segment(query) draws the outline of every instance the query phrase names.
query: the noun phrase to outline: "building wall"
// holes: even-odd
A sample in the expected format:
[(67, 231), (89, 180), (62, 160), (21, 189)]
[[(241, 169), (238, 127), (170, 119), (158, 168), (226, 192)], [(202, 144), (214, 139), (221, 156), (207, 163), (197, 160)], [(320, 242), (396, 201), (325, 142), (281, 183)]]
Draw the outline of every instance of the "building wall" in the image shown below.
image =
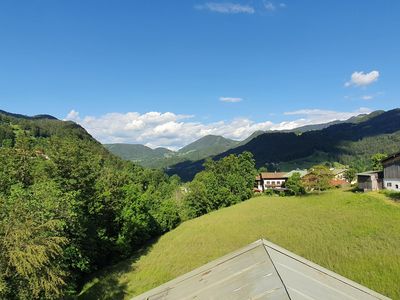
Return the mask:
[(372, 184), (371, 177), (367, 176), (358, 176), (358, 180), (357, 178), (358, 184), (358, 188), (364, 190), (364, 191), (368, 190), (372, 190)]
[(384, 188), (390, 190), (399, 191), (400, 193), (400, 179), (394, 180), (396, 179), (386, 179), (385, 177), (384, 182)]
[(358, 185), (359, 189), (361, 189), (365, 191), (368, 191), (373, 190), (371, 191), (382, 189), (382, 187), (383, 183), (381, 179), (378, 178), (377, 174), (374, 174), (370, 176), (358, 176)]
[(384, 166), (384, 178), (386, 179), (399, 180), (400, 178), (400, 164), (399, 162), (395, 162), (395, 163), (388, 164)]
[(283, 186), (286, 180), (284, 179), (264, 179), (264, 187), (265, 189), (274, 188), (278, 188)]

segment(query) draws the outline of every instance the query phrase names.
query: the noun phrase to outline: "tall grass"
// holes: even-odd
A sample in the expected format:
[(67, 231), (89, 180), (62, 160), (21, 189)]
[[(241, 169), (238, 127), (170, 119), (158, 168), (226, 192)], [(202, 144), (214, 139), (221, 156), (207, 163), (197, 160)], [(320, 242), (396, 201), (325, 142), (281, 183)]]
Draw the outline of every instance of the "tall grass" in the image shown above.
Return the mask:
[(374, 193), (358, 193), (336, 190), (324, 193), (302, 197), (257, 197), (237, 205), (214, 212), (196, 219), (185, 222), (144, 249), (131, 259), (104, 271), (86, 285), (80, 297), (87, 299), (127, 299), (159, 285), (221, 256), (246, 245), (260, 238), (265, 238), (297, 254), (370, 288), (395, 299), (400, 299), (400, 206), (382, 194)]

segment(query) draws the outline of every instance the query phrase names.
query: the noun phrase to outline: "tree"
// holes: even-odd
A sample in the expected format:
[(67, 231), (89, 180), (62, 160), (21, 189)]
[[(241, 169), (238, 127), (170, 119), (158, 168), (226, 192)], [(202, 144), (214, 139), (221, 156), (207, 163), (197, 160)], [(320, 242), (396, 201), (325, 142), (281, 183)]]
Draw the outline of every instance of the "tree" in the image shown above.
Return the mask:
[(306, 192), (304, 187), (302, 181), (300, 173), (296, 172), (290, 177), (289, 177), (285, 184), (285, 188), (287, 188), (290, 195), (302, 195)]
[(379, 153), (375, 153), (371, 158), (372, 162), (373, 170), (377, 171), (381, 171), (383, 170), (383, 166), (381, 162), (382, 160), (387, 158), (388, 156), (387, 154)]
[(313, 167), (312, 167), (310, 171), (307, 175), (303, 177), (303, 183), (307, 190), (311, 191), (315, 190), (322, 191), (331, 188), (330, 181), (333, 177), (333, 175), (329, 168), (323, 165), (317, 165)]
[(344, 174), (344, 178), (349, 182), (351, 183), (354, 180), (356, 176), (356, 170), (354, 168), (350, 168), (346, 170)]
[(247, 151), (239, 155), (230, 155), (219, 160), (220, 161), (207, 160), (204, 165), (205, 170), (197, 174), (193, 181), (189, 186), (189, 192), (185, 198), (185, 202), (189, 210), (189, 215), (193, 217), (224, 207), (249, 199), (252, 196), (256, 171), (252, 154)]
[(22, 185), (14, 185), (8, 198), (0, 197), (0, 298), (19, 299), (59, 298), (63, 293), (63, 288), (66, 284), (64, 279), (67, 274), (62, 267), (62, 261), (63, 247), (69, 242), (62, 232), (63, 223), (60, 219), (62, 208), (54, 201), (60, 194), (51, 183), (46, 186), (40, 185), (25, 191)]

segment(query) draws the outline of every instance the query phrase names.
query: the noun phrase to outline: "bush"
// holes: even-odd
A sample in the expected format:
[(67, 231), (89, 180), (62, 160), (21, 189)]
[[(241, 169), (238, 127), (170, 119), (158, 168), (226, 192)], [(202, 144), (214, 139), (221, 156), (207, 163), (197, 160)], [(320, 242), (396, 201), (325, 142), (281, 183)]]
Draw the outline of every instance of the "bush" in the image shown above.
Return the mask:
[(286, 194), (291, 195), (303, 195), (306, 193), (304, 185), (303, 185), (300, 173), (296, 172), (286, 181), (285, 186), (288, 190), (287, 189)]

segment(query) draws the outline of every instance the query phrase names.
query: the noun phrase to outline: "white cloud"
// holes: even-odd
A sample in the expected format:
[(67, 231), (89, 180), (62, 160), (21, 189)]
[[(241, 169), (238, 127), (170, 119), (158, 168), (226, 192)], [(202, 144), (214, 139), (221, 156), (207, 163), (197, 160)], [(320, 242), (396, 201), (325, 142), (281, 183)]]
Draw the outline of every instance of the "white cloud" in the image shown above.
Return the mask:
[(74, 121), (83, 126), (90, 134), (103, 143), (138, 143), (146, 145), (153, 148), (162, 146), (175, 150), (196, 140), (208, 134), (220, 135), (237, 140), (243, 140), (257, 130), (286, 130), (306, 125), (323, 123), (335, 120), (344, 120), (356, 115), (371, 112), (366, 108), (361, 108), (352, 112), (340, 112), (316, 109), (305, 109), (284, 113), (284, 116), (299, 116), (299, 118), (294, 120), (289, 120), (278, 123), (274, 123), (270, 121), (256, 122), (247, 118), (237, 118), (230, 121), (222, 121), (207, 123), (191, 120), (194, 116), (177, 114), (170, 112), (161, 113), (159, 112), (150, 112), (142, 114), (136, 112), (120, 113), (110, 113), (97, 117), (90, 116), (80, 117), (78, 112), (72, 109), (65, 119)]
[(281, 8), (285, 8), (288, 6), (284, 3), (280, 3), (279, 5)]
[(75, 111), (76, 110), (72, 110), (67, 114), (66, 119), (67, 120), (75, 121), (79, 120), (79, 112)]
[(220, 97), (219, 100), (223, 102), (234, 103), (240, 102), (244, 99), (241, 98), (233, 97)]
[(354, 72), (352, 73), (350, 81), (346, 82), (345, 85), (346, 87), (353, 86), (365, 86), (369, 85), (378, 80), (379, 76), (380, 76), (379, 71), (374, 70), (368, 73), (360, 72)]
[(214, 12), (226, 14), (241, 14), (239, 13), (254, 14), (255, 10), (252, 6), (239, 4), (237, 3), (226, 2), (222, 3), (216, 2), (210, 2), (200, 5), (196, 5), (195, 8), (199, 10), (208, 10)]
[(372, 95), (365, 95), (361, 97), (361, 99), (366, 100), (371, 100), (375, 97)]
[(284, 115), (298, 116), (302, 116), (303, 118), (299, 120), (296, 120), (297, 124), (302, 124), (299, 126), (314, 124), (325, 123), (337, 120), (345, 120), (357, 115), (362, 114), (371, 113), (371, 109), (362, 107), (352, 112), (344, 112), (327, 110), (315, 109), (303, 109), (289, 112), (285, 112)]
[(265, 2), (264, 5), (265, 9), (270, 11), (274, 11), (276, 10), (276, 6), (271, 2)]

